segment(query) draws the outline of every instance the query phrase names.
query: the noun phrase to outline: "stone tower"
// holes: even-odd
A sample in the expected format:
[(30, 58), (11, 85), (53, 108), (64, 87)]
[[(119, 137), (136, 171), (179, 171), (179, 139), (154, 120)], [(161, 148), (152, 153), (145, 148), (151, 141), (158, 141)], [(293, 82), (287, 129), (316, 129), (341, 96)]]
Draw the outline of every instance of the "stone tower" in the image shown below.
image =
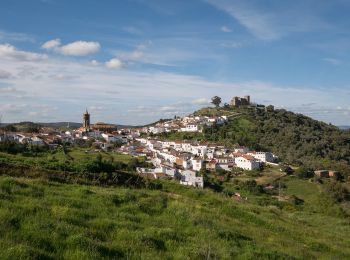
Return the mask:
[(86, 112), (83, 115), (83, 127), (86, 131), (90, 130), (90, 115), (87, 110), (86, 108)]

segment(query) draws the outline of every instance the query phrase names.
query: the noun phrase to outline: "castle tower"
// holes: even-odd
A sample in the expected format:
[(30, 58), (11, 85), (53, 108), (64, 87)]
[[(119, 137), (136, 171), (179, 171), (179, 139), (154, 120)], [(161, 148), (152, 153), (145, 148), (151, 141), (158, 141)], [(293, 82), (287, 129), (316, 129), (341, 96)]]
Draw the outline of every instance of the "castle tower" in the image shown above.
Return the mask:
[(86, 108), (86, 112), (83, 115), (83, 127), (86, 131), (90, 130), (90, 115), (87, 110)]

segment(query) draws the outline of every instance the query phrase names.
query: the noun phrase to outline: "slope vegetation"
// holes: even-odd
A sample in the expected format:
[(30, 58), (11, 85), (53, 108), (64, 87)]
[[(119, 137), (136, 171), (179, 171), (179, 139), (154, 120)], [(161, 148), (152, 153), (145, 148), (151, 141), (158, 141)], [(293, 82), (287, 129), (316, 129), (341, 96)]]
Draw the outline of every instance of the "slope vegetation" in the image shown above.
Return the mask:
[[(349, 258), (350, 229), (349, 220), (345, 217), (334, 213), (334, 205), (329, 204), (331, 215), (316, 206), (298, 206), (286, 203), (252, 199), (237, 201), (218, 193), (207, 190), (199, 190), (185, 187), (166, 181), (161, 190), (114, 188), (59, 183), (41, 179), (28, 179), (0, 176), (0, 247), (2, 259), (114, 259), (118, 258), (137, 259), (305, 259), (327, 258), (340, 259)], [(304, 200), (312, 202), (309, 196), (316, 199), (319, 195), (317, 185), (294, 178), (291, 182), (291, 192), (299, 185), (304, 185), (313, 192), (304, 196)]]

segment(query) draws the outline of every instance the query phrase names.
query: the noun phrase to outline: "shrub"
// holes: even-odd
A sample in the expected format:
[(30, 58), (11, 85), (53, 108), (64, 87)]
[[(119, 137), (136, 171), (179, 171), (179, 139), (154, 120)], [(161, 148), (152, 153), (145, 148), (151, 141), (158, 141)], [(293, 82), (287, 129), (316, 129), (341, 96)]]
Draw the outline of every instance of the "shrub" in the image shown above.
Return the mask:
[(334, 200), (338, 202), (341, 202), (349, 199), (349, 192), (345, 186), (342, 183), (333, 181), (331, 182), (325, 186), (325, 192)]

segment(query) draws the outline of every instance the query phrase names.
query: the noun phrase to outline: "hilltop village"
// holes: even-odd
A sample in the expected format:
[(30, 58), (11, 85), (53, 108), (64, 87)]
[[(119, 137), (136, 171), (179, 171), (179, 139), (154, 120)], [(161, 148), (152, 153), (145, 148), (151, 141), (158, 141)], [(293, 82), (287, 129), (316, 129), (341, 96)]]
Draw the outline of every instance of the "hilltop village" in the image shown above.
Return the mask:
[[(83, 122), (80, 128), (73, 130), (60, 131), (48, 128), (43, 128), (37, 133), (4, 132), (0, 136), (0, 141), (9, 140), (38, 147), (45, 146), (51, 149), (56, 149), (61, 144), (76, 146), (89, 142), (95, 151), (111, 151), (138, 157), (145, 156), (152, 167), (137, 167), (137, 173), (145, 177), (154, 179), (171, 178), (178, 180), (181, 184), (198, 187), (205, 186), (200, 171), (215, 171), (219, 169), (223, 171), (231, 171), (236, 168), (250, 171), (259, 169), (265, 164), (273, 164), (278, 160), (277, 156), (269, 152), (251, 150), (247, 147), (236, 146), (230, 148), (214, 143), (181, 140), (175, 141), (160, 139), (157, 135), (169, 132), (201, 132), (204, 126), (208, 127), (226, 124), (235, 114), (224, 116), (206, 116), (190, 115), (183, 117), (176, 117), (171, 120), (166, 120), (147, 127), (119, 129), (115, 125), (99, 122), (91, 125), (89, 112), (87, 110), (83, 115)], [(233, 98), (230, 105), (235, 107), (250, 106), (250, 96)]]

